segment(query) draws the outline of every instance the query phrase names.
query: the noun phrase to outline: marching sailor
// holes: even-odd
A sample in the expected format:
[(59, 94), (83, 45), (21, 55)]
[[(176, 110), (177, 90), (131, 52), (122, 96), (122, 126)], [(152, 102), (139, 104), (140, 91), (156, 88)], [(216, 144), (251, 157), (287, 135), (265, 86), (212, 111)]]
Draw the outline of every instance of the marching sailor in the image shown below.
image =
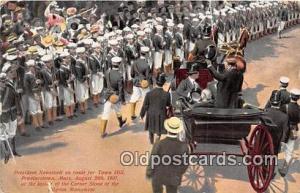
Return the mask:
[(94, 43), (93, 42), (92, 47), (94, 51), (89, 58), (89, 67), (91, 71), (91, 92), (93, 100), (95, 107), (97, 107), (100, 101), (100, 94), (103, 88), (103, 70), (101, 54), (100, 45), (99, 43)]
[(134, 38), (134, 35), (132, 34), (130, 34), (126, 36), (127, 42), (127, 44), (125, 48), (125, 52), (127, 63), (127, 74), (128, 80), (130, 80), (132, 79), (131, 75), (131, 71), (132, 65), (138, 57), (139, 56), (138, 51), (133, 38)]
[(75, 65), (74, 74), (76, 79), (75, 84), (76, 99), (79, 104), (80, 110), (82, 114), (85, 114), (87, 109), (87, 105), (88, 87), (88, 81), (87, 70), (84, 63), (85, 63), (85, 48), (83, 47), (78, 47), (76, 50), (77, 55), (78, 53), (78, 57)]
[(132, 120), (136, 119), (136, 113), (135, 113), (137, 101), (145, 97), (146, 93), (150, 91), (149, 85), (150, 85), (151, 80), (150, 67), (148, 63), (147, 56), (150, 50), (148, 47), (141, 47), (141, 54), (140, 58), (136, 60), (136, 61), (132, 66), (131, 71), (131, 75), (133, 79), (133, 92), (129, 100), (131, 112), (131, 118)]
[[(2, 72), (6, 74), (6, 78), (5, 85), (1, 91), (0, 105), (1, 107), (0, 112), (1, 124), (3, 124), (10, 144), (12, 149), (12, 153), (16, 156), (22, 156), (17, 153), (16, 148), (16, 138), (15, 138), (17, 127), (18, 120), (20, 120), (21, 115), (22, 117), (20, 99), (18, 93), (16, 92), (14, 80), (15, 79), (17, 75), (16, 70), (16, 66), (11, 65), (10, 63), (6, 63), (2, 68)], [(9, 158), (9, 154), (5, 154), (5, 162), (6, 164)]]
[(298, 125), (300, 122), (300, 108), (297, 102), (299, 100), (300, 96), (300, 90), (298, 89), (292, 89), (291, 92), (291, 101), (287, 104), (283, 105), (281, 108), (282, 111), (288, 115), (289, 121), (289, 130), (286, 134), (284, 138), (284, 143), (286, 143), (285, 154), (285, 160), (282, 168), (279, 169), (279, 173), (283, 178), (287, 173), (292, 160), (292, 157), (295, 146), (295, 141), (298, 137), (298, 132), (299, 130)]
[(112, 110), (114, 110), (117, 116), (117, 118), (119, 122), (119, 127), (122, 128), (122, 127), (126, 122), (126, 118), (125, 121), (122, 117), (121, 110), (121, 104), (125, 103), (124, 82), (124, 80), (122, 74), (119, 70), (120, 65), (122, 61), (122, 58), (118, 57), (113, 57), (111, 61), (112, 61), (112, 68), (111, 70), (107, 70), (105, 74), (105, 80), (107, 88), (104, 95), (106, 101), (104, 104), (103, 112), (101, 117), (100, 124), (100, 130), (102, 138), (103, 138), (107, 135), (106, 130), (107, 125), (111, 111)]
[(33, 60), (29, 60), (26, 62), (27, 68), (28, 68), (26, 74), (25, 72), (24, 83), (25, 93), (27, 94), (28, 98), (28, 108), (29, 112), (32, 117), (32, 123), (36, 130), (37, 131), (41, 131), (41, 127), (45, 127), (43, 125), (43, 112), (41, 106), (42, 99), (41, 92), (41, 85), (42, 81), (36, 77), (37, 73), (35, 66), (35, 61)]
[[(287, 88), (289, 83), (289, 78), (284, 76), (282, 76), (281, 78), (280, 76), (280, 81), (279, 96), (280, 94), (281, 105), (284, 105), (289, 103), (290, 101), (290, 94), (288, 90), (287, 92)], [(269, 100), (265, 107), (266, 108), (270, 108), (271, 106), (270, 102)], [(273, 90), (272, 93), (276, 91), (278, 90)]]
[(171, 72), (172, 67), (172, 63), (173, 57), (172, 59), (173, 51), (173, 29), (174, 23), (167, 23), (167, 30), (165, 32), (164, 39), (166, 43), (164, 49), (165, 47), (164, 54), (164, 71), (166, 74), (170, 74)]
[(57, 70), (58, 83), (63, 89), (63, 94), (64, 110), (67, 118), (72, 119), (74, 115), (74, 109), (75, 105), (74, 94), (75, 93), (73, 88), (75, 77), (71, 72), (71, 58), (69, 52), (65, 51), (59, 55), (62, 59), (62, 62), (60, 67), (58, 71)]
[(176, 32), (174, 37), (175, 39), (175, 46), (176, 44), (175, 53), (178, 58), (179, 56), (179, 61), (182, 62), (183, 62), (184, 58), (184, 44), (183, 31), (184, 25), (180, 23), (180, 24), (177, 25), (177, 32)]
[(41, 71), (42, 87), (42, 91), (44, 99), (44, 108), (47, 114), (46, 113), (47, 120), (49, 125), (53, 125), (53, 121), (55, 121), (57, 116), (57, 96), (56, 85), (55, 85), (57, 81), (54, 74), (55, 74), (53, 68), (53, 59), (51, 55), (45, 55), (40, 59), (44, 62), (44, 66)]
[(119, 57), (123, 58), (123, 53), (121, 49), (120, 49), (118, 45), (118, 41), (116, 40), (111, 40), (108, 42), (111, 47), (111, 48), (108, 53), (107, 56), (107, 60), (106, 58), (107, 63), (106, 64), (105, 71), (109, 69), (111, 69), (112, 65), (112, 63), (111, 59), (114, 57)]
[(157, 25), (156, 27), (157, 33), (154, 35), (153, 40), (153, 44), (155, 52), (154, 53), (154, 63), (153, 74), (155, 78), (156, 78), (161, 68), (161, 67), (163, 60), (163, 50), (166, 43), (165, 43), (162, 35), (163, 31), (163, 26), (161, 25)]

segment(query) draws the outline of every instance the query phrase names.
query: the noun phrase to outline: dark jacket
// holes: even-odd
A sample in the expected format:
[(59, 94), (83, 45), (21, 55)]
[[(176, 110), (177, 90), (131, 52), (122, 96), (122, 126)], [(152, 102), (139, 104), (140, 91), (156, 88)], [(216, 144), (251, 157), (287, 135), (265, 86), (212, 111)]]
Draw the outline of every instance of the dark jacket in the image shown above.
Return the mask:
[(124, 82), (122, 74), (119, 71), (115, 70), (107, 70), (105, 74), (105, 82), (107, 86), (107, 90), (106, 88), (104, 92), (104, 97), (107, 101), (112, 94), (114, 94), (118, 95), (121, 101), (124, 102), (125, 102), (124, 86)]
[(41, 70), (42, 86), (44, 91), (50, 91), (51, 89), (52, 87), (53, 89), (53, 75), (51, 71), (52, 70), (50, 70), (46, 67), (45, 67)]
[(182, 33), (182, 37), (178, 31), (177, 33), (175, 33), (174, 39), (175, 37), (175, 42), (176, 48), (182, 48), (184, 44), (183, 34)]
[[(151, 165), (151, 160), (147, 169), (147, 173), (146, 171), (147, 176), (152, 178), (152, 181), (154, 181), (157, 183), (165, 185), (178, 186), (181, 184), (182, 177), (188, 167), (188, 165), (182, 165), (184, 164), (176, 165), (175, 166), (176, 163), (164, 166), (165, 165), (155, 165), (152, 170)], [(168, 156), (180, 155), (189, 154), (189, 149), (187, 144), (178, 140), (177, 138), (172, 138), (168, 137), (164, 139), (155, 143), (152, 150), (151, 155), (158, 155), (161, 159), (163, 156), (170, 155)], [(180, 159), (183, 164), (184, 160)]]
[(0, 95), (1, 93), (0, 97), (2, 105), (2, 109), (1, 122), (6, 123), (13, 121), (17, 119), (17, 115), (20, 115), (21, 113), (21, 109), (20, 100), (19, 96), (14, 87), (14, 83), (8, 80), (7, 80), (3, 89), (1, 87)]
[(89, 63), (88, 63), (92, 74), (96, 74), (96, 73), (101, 71), (103, 70), (101, 64), (102, 61), (100, 57), (93, 54), (89, 57), (89, 61), (88, 59)]
[(87, 79), (87, 70), (83, 62), (84, 61), (79, 60), (81, 61), (77, 61), (75, 65), (75, 69), (73, 70), (75, 70), (74, 74), (76, 79), (77, 80), (82, 83), (86, 81)]
[(156, 33), (153, 39), (153, 44), (155, 51), (159, 51), (163, 49), (164, 49), (163, 41), (163, 37), (157, 34)]
[(24, 83), (24, 87), (25, 93), (29, 96), (34, 96), (34, 94), (40, 92), (41, 90), (40, 85), (36, 84), (36, 81), (37, 79), (35, 75), (29, 72), (27, 72), (26, 74), (25, 72)]
[(243, 82), (243, 74), (235, 69), (228, 71), (226, 69), (224, 73), (220, 73), (216, 71), (216, 69), (212, 66), (208, 68), (212, 73), (213, 76), (218, 80), (217, 87), (217, 93), (215, 102), (215, 106), (218, 108), (237, 108), (238, 106), (238, 94), (241, 90)]
[(275, 156), (276, 155), (279, 153), (280, 148), (280, 144), (283, 138), (284, 139), (285, 139), (285, 135), (289, 129), (288, 122), (288, 116), (279, 109), (273, 108), (268, 108), (266, 112), (266, 116), (270, 117), (277, 127), (274, 128), (270, 127), (268, 129), (271, 135), (273, 140)]
[(148, 64), (146, 59), (140, 58), (135, 61), (135, 62), (132, 66), (131, 71), (131, 75), (133, 79), (133, 82), (134, 86), (140, 87), (140, 81), (143, 80), (147, 80), (149, 82), (151, 81), (150, 68), (150, 66)]
[(167, 92), (162, 89), (164, 88), (156, 88), (146, 94), (142, 108), (140, 114), (141, 118), (143, 118), (147, 113), (145, 125), (145, 130), (149, 130), (149, 132), (155, 133), (159, 135), (164, 134), (167, 132), (164, 128), (164, 122), (167, 117), (166, 112), (166, 107), (172, 106), (171, 105), (170, 94)]
[(299, 105), (295, 102), (291, 102), (288, 104), (286, 104), (281, 107), (281, 111), (287, 114), (288, 115), (289, 123), (289, 129), (286, 134), (284, 139), (283, 139), (286, 144), (290, 136), (290, 130), (293, 129), (297, 130), (298, 132), (298, 125), (300, 122), (300, 110)]

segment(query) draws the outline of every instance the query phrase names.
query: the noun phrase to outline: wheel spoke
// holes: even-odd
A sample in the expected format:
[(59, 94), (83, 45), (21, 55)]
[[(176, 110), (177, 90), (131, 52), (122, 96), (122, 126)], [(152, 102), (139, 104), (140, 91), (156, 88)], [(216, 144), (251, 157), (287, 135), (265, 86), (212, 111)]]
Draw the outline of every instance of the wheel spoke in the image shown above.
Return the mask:
[(264, 130), (261, 130), (262, 134), (259, 142), (260, 143), (259, 148), (259, 149), (263, 155), (262, 145), (263, 146), (264, 145), (266, 141), (265, 140), (265, 136), (266, 134)]
[(258, 170), (259, 176), (261, 179), (263, 186), (265, 183), (266, 179), (263, 175), (262, 170)]

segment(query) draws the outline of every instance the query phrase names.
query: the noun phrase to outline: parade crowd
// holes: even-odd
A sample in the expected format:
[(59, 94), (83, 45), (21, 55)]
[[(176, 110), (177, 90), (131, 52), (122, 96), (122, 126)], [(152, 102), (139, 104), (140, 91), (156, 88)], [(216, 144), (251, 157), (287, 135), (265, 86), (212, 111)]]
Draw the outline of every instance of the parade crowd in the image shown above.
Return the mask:
[[(30, 10), (20, 2), (5, 2), (1, 4), (1, 54), (0, 58), (1, 126), (1, 146), (3, 151), (10, 149), (15, 156), (20, 156), (16, 150), (16, 133), (18, 128), (21, 136), (29, 137), (27, 129), (30, 123), (38, 133), (44, 128), (52, 127), (56, 122), (66, 118), (71, 119), (86, 113), (90, 99), (95, 108), (103, 104), (103, 109), (99, 126), (101, 136), (105, 137), (107, 133), (106, 128), (112, 111), (115, 112), (120, 128), (126, 124), (126, 117), (121, 115), (121, 106), (130, 105), (130, 116), (132, 120), (146, 116), (145, 127), (149, 131), (151, 144), (154, 142), (154, 134), (161, 135), (167, 115), (164, 107), (171, 108), (170, 94), (162, 88), (169, 77), (173, 75), (175, 70), (184, 66), (192, 53), (197, 54), (202, 53), (201, 46), (197, 44), (197, 40), (206, 40), (217, 47), (234, 42), (239, 42), (238, 46), (244, 51), (247, 42), (241, 42), (241, 36), (245, 33), (249, 41), (256, 40), (268, 34), (277, 33), (280, 38), (284, 29), (300, 23), (300, 11), (297, 3), (291, 2), (284, 3), (276, 2), (249, 2), (230, 4), (223, 3), (212, 5), (203, 2), (179, 1), (145, 3), (138, 1), (120, 2), (114, 14), (100, 13), (97, 5), (89, 8), (71, 7), (61, 7), (60, 3), (49, 0), (44, 11), (44, 17), (37, 20), (30, 15)], [(141, 112), (137, 112), (136, 106), (138, 101), (143, 101)], [(299, 93), (296, 89), (292, 96), (292, 101), (297, 101)], [(5, 157), (6, 163), (9, 159), (9, 155)], [(274, 99), (272, 105), (279, 101)], [(190, 79), (198, 79), (196, 75)], [(191, 70), (190, 75), (196, 74)], [(272, 94), (273, 98), (278, 95)]]

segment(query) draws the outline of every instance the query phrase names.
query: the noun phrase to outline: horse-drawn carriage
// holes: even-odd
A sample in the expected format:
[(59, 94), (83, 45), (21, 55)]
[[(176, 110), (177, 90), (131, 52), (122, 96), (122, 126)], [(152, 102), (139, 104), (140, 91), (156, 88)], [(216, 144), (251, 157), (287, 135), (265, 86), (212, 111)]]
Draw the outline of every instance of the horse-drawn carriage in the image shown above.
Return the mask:
[[(235, 145), (240, 144), (241, 150), (242, 153), (230, 153), (225, 155), (245, 156), (248, 163), (247, 167), (249, 180), (254, 190), (260, 193), (266, 191), (273, 177), (275, 164), (275, 160), (270, 159), (262, 164), (254, 164), (257, 156), (261, 156), (260, 159), (264, 156), (270, 156), (274, 155), (274, 150), (273, 141), (270, 132), (274, 126), (271, 120), (267, 118), (262, 110), (256, 109), (226, 109), (201, 107), (196, 104), (192, 104), (188, 99), (178, 97), (174, 103), (175, 108), (174, 115), (179, 117), (183, 120), (185, 127), (185, 139), (193, 148), (193, 154), (202, 155), (220, 154), (220, 152), (196, 152), (196, 146), (201, 143), (217, 143)], [(199, 73), (199, 79), (195, 81), (199, 84), (201, 89), (205, 89), (208, 83), (214, 79), (204, 64), (200, 64)], [(237, 53), (237, 49), (233, 50), (230, 46), (226, 48), (225, 57), (235, 57), (239, 62), (239, 70), (245, 70), (246, 63), (241, 52)], [(181, 81), (188, 76), (188, 68), (183, 69), (177, 69), (175, 72), (175, 88), (179, 85)]]

